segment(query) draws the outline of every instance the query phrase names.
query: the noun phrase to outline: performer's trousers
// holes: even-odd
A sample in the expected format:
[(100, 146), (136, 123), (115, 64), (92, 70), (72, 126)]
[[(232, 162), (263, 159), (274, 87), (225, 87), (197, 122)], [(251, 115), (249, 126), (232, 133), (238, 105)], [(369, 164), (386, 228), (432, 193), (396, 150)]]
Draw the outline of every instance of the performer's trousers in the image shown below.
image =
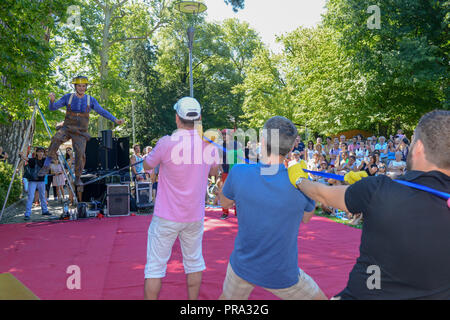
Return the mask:
[(80, 178), (86, 162), (85, 150), (86, 148), (86, 143), (90, 138), (88, 131), (89, 117), (70, 117), (66, 115), (66, 118), (63, 125), (52, 138), (48, 152), (48, 156), (53, 159), (57, 159), (57, 152), (61, 144), (71, 139), (72, 139), (72, 145), (75, 152), (75, 176)]

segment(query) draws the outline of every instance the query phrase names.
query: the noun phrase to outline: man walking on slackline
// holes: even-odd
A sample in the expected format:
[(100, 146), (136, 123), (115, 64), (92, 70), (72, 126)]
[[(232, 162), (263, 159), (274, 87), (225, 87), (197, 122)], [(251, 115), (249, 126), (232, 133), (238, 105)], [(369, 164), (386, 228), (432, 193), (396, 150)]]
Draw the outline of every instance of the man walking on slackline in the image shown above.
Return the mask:
[(90, 139), (90, 135), (88, 134), (89, 116), (91, 109), (96, 111), (100, 115), (116, 124), (120, 125), (124, 123), (123, 119), (117, 119), (109, 112), (101, 107), (95, 98), (85, 94), (89, 83), (87, 77), (81, 76), (76, 76), (72, 82), (76, 92), (71, 94), (65, 94), (62, 98), (55, 102), (55, 96), (53, 92), (49, 94), (50, 101), (48, 109), (53, 111), (66, 106), (66, 115), (63, 125), (52, 138), (50, 146), (48, 150), (48, 156), (45, 161), (44, 165), (39, 172), (39, 177), (49, 173), (52, 159), (56, 159), (59, 146), (63, 143), (71, 139), (75, 153), (75, 186), (82, 186), (81, 175), (85, 165), (86, 158), (85, 154), (86, 142)]

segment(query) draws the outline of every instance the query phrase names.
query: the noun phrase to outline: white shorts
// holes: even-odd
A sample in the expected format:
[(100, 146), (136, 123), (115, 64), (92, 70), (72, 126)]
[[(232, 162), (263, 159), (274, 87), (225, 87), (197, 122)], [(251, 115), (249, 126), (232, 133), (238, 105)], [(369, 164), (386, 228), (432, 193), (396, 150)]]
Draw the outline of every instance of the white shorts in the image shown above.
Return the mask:
[(206, 268), (202, 253), (202, 242), (204, 226), (203, 219), (199, 221), (186, 223), (170, 221), (153, 215), (151, 223), (148, 230), (147, 255), (147, 262), (145, 268), (145, 278), (162, 278), (166, 276), (167, 263), (171, 255), (173, 245), (177, 237), (179, 237), (183, 258), (183, 265), (186, 274), (205, 270)]

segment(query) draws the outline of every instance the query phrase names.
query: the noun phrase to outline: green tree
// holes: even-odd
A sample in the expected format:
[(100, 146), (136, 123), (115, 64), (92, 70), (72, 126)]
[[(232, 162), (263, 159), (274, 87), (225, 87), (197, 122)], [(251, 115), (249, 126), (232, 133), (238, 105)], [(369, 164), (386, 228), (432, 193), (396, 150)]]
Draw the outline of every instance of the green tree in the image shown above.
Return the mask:
[(381, 13), (380, 29), (369, 29), (366, 24), (371, 13), (367, 13), (367, 8), (375, 3), (368, 0), (330, 0), (327, 4), (328, 10), (324, 17), (324, 23), (339, 34), (338, 40), (340, 50), (345, 50), (352, 59), (353, 66), (360, 71), (368, 89), (365, 94), (365, 102), (363, 106), (376, 109), (372, 114), (378, 121), (378, 128), (386, 132), (394, 125), (406, 124), (415, 125), (422, 114), (434, 108), (449, 108), (449, 53), (449, 26), (449, 1), (430, 0), (424, 1), (420, 0), (404, 1), (394, 0), (376, 1)]

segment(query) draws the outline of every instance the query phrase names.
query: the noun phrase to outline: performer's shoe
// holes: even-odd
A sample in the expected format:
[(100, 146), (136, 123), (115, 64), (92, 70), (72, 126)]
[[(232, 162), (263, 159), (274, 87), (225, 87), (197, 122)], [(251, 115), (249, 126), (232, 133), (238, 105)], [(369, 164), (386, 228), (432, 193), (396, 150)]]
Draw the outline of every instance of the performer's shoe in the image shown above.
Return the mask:
[(50, 166), (45, 166), (45, 165), (39, 170), (38, 175), (38, 177), (42, 177), (49, 174), (50, 172)]
[(82, 183), (81, 177), (76, 177), (75, 181), (75, 185), (78, 186), (83, 186), (83, 181)]

